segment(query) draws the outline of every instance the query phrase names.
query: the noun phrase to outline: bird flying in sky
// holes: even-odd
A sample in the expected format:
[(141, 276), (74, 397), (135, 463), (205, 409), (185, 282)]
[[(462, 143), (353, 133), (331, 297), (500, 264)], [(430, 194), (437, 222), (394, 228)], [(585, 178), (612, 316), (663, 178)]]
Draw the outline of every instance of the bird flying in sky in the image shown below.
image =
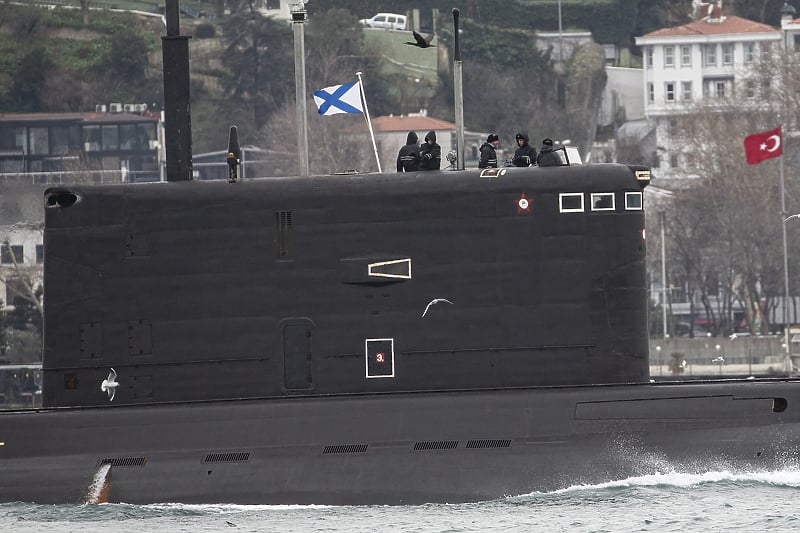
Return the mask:
[(415, 31), (412, 30), (412, 33), (415, 39), (415, 42), (405, 42), (405, 44), (416, 46), (422, 48), (426, 48), (430, 47), (432, 41), (436, 33), (432, 33), (429, 35), (424, 37)]

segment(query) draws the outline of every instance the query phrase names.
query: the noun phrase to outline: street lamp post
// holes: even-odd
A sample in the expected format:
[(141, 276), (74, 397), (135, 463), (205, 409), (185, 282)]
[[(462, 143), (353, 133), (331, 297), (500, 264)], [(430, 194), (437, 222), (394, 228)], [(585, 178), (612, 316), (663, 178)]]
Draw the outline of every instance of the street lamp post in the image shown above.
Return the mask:
[(563, 63), (563, 48), (562, 27), (562, 17), (561, 4), (561, 0), (558, 0), (558, 17), (559, 39), (559, 61)]
[(662, 299), (663, 335), (665, 339), (669, 338), (667, 322), (667, 301), (668, 295), (667, 291), (666, 264), (665, 231), (665, 215), (664, 211), (659, 211), (660, 232), (661, 240), (661, 267)]
[(661, 350), (662, 350), (661, 346), (656, 346), (657, 355), (658, 359), (659, 371), (659, 376), (663, 376)]
[(784, 271), (784, 302), (783, 309), (784, 339), (786, 359), (785, 364), (787, 375), (791, 372), (792, 368), (791, 357), (791, 348), (789, 336), (789, 328), (788, 309), (790, 297), (789, 292), (788, 260), (787, 235), (786, 223), (793, 218), (800, 218), (800, 214), (794, 214), (786, 217), (784, 186), (784, 177), (782, 160), (783, 156), (781, 155), (780, 177), (781, 185), (781, 201), (783, 222), (782, 228)]

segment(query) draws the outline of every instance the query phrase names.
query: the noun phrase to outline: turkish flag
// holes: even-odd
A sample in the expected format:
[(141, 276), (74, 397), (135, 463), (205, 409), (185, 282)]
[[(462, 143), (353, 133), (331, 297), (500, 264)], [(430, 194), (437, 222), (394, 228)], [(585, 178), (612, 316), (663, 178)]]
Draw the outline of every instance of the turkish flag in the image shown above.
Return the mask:
[(744, 145), (747, 162), (752, 165), (757, 164), (767, 159), (773, 158), (782, 155), (782, 140), (781, 125), (776, 128), (766, 132), (749, 135), (744, 140)]

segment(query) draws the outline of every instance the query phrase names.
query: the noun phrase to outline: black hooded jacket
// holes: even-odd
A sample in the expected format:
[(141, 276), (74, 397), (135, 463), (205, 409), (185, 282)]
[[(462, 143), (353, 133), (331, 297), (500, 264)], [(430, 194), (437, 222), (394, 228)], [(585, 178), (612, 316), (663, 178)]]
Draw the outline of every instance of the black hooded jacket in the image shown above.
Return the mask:
[(516, 135), (516, 139), (523, 138), (523, 144), (516, 149), (512, 161), (512, 165), (519, 167), (527, 167), (535, 164), (537, 160), (537, 153), (534, 147), (529, 144), (529, 138), (527, 133), (521, 132)]
[[(436, 142), (436, 136), (435, 131), (429, 131), (425, 137), (425, 142), (420, 147), (420, 159), (419, 170), (439, 170), (441, 163), (441, 147)], [(427, 143), (430, 139), (431, 143)]]
[(542, 144), (537, 160), (537, 164), (541, 167), (550, 166), (562, 166), (562, 161), (558, 154), (555, 153), (551, 144)]
[(420, 156), (420, 150), (418, 144), (418, 135), (413, 131), (409, 131), (407, 139), (407, 144), (402, 147), (399, 151), (397, 159), (397, 172), (415, 172), (419, 170)]
[(484, 142), (480, 148), (480, 158), (478, 168), (498, 168), (497, 160), (496, 149), (494, 145), (488, 142)]

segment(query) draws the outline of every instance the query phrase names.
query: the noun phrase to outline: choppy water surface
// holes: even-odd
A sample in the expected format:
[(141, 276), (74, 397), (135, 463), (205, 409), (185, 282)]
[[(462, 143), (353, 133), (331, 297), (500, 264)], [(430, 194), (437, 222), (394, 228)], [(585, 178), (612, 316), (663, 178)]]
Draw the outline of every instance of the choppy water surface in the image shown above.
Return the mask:
[(0, 504), (0, 532), (107, 532), (124, 533), (227, 531), (314, 532), (372, 532), (377, 531), (424, 532), (547, 531), (791, 531), (800, 528), (800, 469), (754, 474), (735, 474), (723, 471), (703, 474), (657, 474), (597, 485), (573, 487), (552, 493), (536, 493), (524, 496), (474, 504), (407, 506), (256, 506), (159, 504), (142, 506), (121, 504), (85, 505), (35, 505), (22, 503)]

